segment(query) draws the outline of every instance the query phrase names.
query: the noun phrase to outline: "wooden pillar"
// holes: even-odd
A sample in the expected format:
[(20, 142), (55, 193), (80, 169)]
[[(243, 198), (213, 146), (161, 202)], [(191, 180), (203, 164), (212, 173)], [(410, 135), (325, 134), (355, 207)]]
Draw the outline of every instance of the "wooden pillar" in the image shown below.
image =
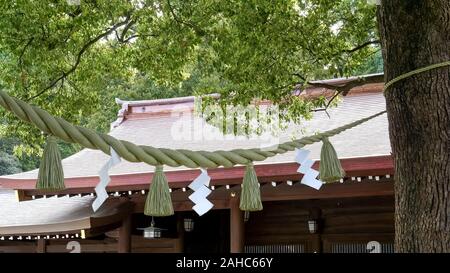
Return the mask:
[(131, 251), (131, 231), (132, 225), (131, 218), (131, 214), (130, 214), (123, 220), (122, 225), (119, 229), (118, 248), (118, 253), (130, 253)]
[(42, 238), (37, 240), (37, 245), (36, 252), (39, 253), (46, 253), (46, 240)]
[(177, 224), (178, 242), (178, 249), (179, 253), (183, 253), (184, 251), (184, 241), (185, 235), (184, 222), (184, 218), (182, 213), (178, 213), (177, 218)]
[(244, 213), (240, 210), (239, 205), (239, 200), (238, 196), (234, 196), (236, 197), (231, 197), (230, 204), (230, 253), (244, 253)]
[(15, 195), (18, 202), (32, 200), (32, 197), (27, 195), (26, 195), (24, 190), (15, 190)]
[(311, 252), (314, 253), (322, 253), (322, 248), (321, 235), (319, 234), (312, 234), (311, 237)]

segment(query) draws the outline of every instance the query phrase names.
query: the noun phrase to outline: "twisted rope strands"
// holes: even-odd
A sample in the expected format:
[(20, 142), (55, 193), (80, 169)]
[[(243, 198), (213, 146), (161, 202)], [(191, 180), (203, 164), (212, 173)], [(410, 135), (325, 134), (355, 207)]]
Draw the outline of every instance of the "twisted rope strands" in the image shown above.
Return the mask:
[(81, 146), (92, 149), (97, 149), (109, 155), (111, 146), (123, 159), (132, 162), (144, 162), (152, 166), (162, 165), (166, 165), (174, 167), (184, 166), (190, 168), (196, 168), (200, 167), (204, 168), (231, 167), (235, 165), (244, 165), (254, 161), (262, 161), (270, 157), (290, 151), (317, 142), (321, 141), (323, 137), (331, 137), (356, 126), (385, 113), (384, 111), (331, 130), (280, 144), (275, 149), (268, 151), (255, 148), (251, 149), (237, 149), (229, 151), (224, 151), (220, 150), (212, 152), (206, 151), (194, 151), (182, 149), (167, 149), (141, 145), (136, 145), (130, 142), (117, 139), (109, 135), (96, 132), (92, 130), (78, 126), (73, 125), (61, 118), (54, 117), (47, 112), (35, 106), (30, 105), (18, 99), (10, 97), (7, 93), (0, 91), (0, 105), (7, 110), (11, 112), (24, 121), (34, 125), (44, 132), (58, 137), (67, 142), (80, 144)]
[(397, 77), (396, 77), (385, 84), (383, 91), (385, 93), (391, 85), (392, 85), (397, 82), (412, 76), (418, 74), (434, 69), (443, 67), (448, 66), (450, 66), (450, 61), (445, 61), (445, 62), (434, 64), (424, 67), (408, 72)]

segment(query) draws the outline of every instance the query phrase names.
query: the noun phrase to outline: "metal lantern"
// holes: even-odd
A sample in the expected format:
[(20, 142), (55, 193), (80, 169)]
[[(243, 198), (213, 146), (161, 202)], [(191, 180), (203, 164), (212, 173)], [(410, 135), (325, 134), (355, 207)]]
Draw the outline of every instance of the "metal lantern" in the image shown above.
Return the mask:
[(190, 232), (193, 231), (194, 227), (194, 220), (191, 218), (185, 218), (184, 221), (184, 228), (186, 232)]
[(162, 228), (155, 227), (155, 225), (153, 217), (152, 218), (151, 226), (144, 228), (138, 228), (138, 230), (143, 230), (143, 237), (149, 239), (161, 238), (161, 231), (166, 229), (160, 229)]
[(308, 226), (310, 233), (314, 234), (315, 233), (317, 232), (318, 228), (318, 224), (317, 220), (309, 220), (308, 222)]

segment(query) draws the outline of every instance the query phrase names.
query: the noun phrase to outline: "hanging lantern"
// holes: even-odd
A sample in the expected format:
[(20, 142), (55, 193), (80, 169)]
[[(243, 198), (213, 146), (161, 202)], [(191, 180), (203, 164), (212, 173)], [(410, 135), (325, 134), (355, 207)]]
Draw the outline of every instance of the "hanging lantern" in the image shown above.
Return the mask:
[(142, 228), (138, 228), (138, 230), (143, 230), (143, 237), (149, 239), (161, 238), (161, 231), (166, 229), (160, 229), (162, 228), (155, 227), (155, 223), (153, 217), (152, 218), (151, 226), (150, 227)]
[(316, 220), (309, 220), (308, 223), (308, 227), (311, 234), (317, 233), (318, 229), (318, 221)]
[(185, 218), (184, 221), (184, 228), (186, 232), (190, 232), (193, 231), (194, 227), (194, 220), (191, 218)]

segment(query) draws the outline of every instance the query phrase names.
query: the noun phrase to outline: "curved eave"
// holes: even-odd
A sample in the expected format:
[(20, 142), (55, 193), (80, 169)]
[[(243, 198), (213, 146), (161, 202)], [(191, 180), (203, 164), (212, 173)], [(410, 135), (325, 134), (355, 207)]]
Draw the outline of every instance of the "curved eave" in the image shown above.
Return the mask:
[[(394, 171), (392, 157), (388, 155), (380, 156), (360, 157), (341, 159), (341, 163), (348, 177), (362, 176), (393, 175)], [(297, 171), (299, 165), (293, 161), (288, 163), (260, 164), (254, 166), (260, 182), (267, 182), (281, 180), (298, 180), (302, 177)], [(152, 177), (153, 173), (134, 173), (136, 174), (111, 175), (111, 181), (106, 189), (110, 192), (119, 191), (124, 191), (147, 190)], [(244, 166), (238, 166), (231, 168), (221, 168), (208, 170), (212, 185), (241, 184), (244, 173)], [(86, 177), (68, 178), (64, 180), (67, 188), (63, 191), (50, 193), (53, 195), (57, 195), (88, 193), (92, 193), (99, 181), (99, 177)], [(170, 188), (181, 188), (186, 187), (200, 174), (200, 170), (196, 169), (188, 169), (176, 171), (164, 171), (169, 182)], [(4, 188), (24, 191), (26, 196), (37, 195), (42, 195), (43, 192), (35, 189), (36, 180), (32, 179), (18, 179), (0, 178), (0, 186)], [(314, 169), (318, 169), (320, 163), (318, 160), (313, 166)]]
[[(3, 219), (4, 224), (0, 225), (0, 236), (28, 236), (68, 234), (79, 233), (82, 231), (88, 236), (91, 234), (95, 234), (110, 230), (115, 227), (119, 227), (121, 223), (133, 210), (133, 203), (121, 200), (117, 199), (108, 199), (98, 212), (86, 214), (84, 217), (73, 219), (61, 219), (60, 221), (53, 219), (51, 223), (47, 223), (47, 219), (40, 217), (39, 212), (33, 213), (29, 211), (14, 211), (15, 215), (9, 217), (15, 217), (18, 215), (22, 216), (21, 223), (8, 224), (8, 219)], [(59, 208), (53, 204), (46, 205), (41, 203), (39, 206), (35, 206), (35, 210), (43, 210), (58, 211)], [(35, 203), (37, 201), (26, 201)]]

